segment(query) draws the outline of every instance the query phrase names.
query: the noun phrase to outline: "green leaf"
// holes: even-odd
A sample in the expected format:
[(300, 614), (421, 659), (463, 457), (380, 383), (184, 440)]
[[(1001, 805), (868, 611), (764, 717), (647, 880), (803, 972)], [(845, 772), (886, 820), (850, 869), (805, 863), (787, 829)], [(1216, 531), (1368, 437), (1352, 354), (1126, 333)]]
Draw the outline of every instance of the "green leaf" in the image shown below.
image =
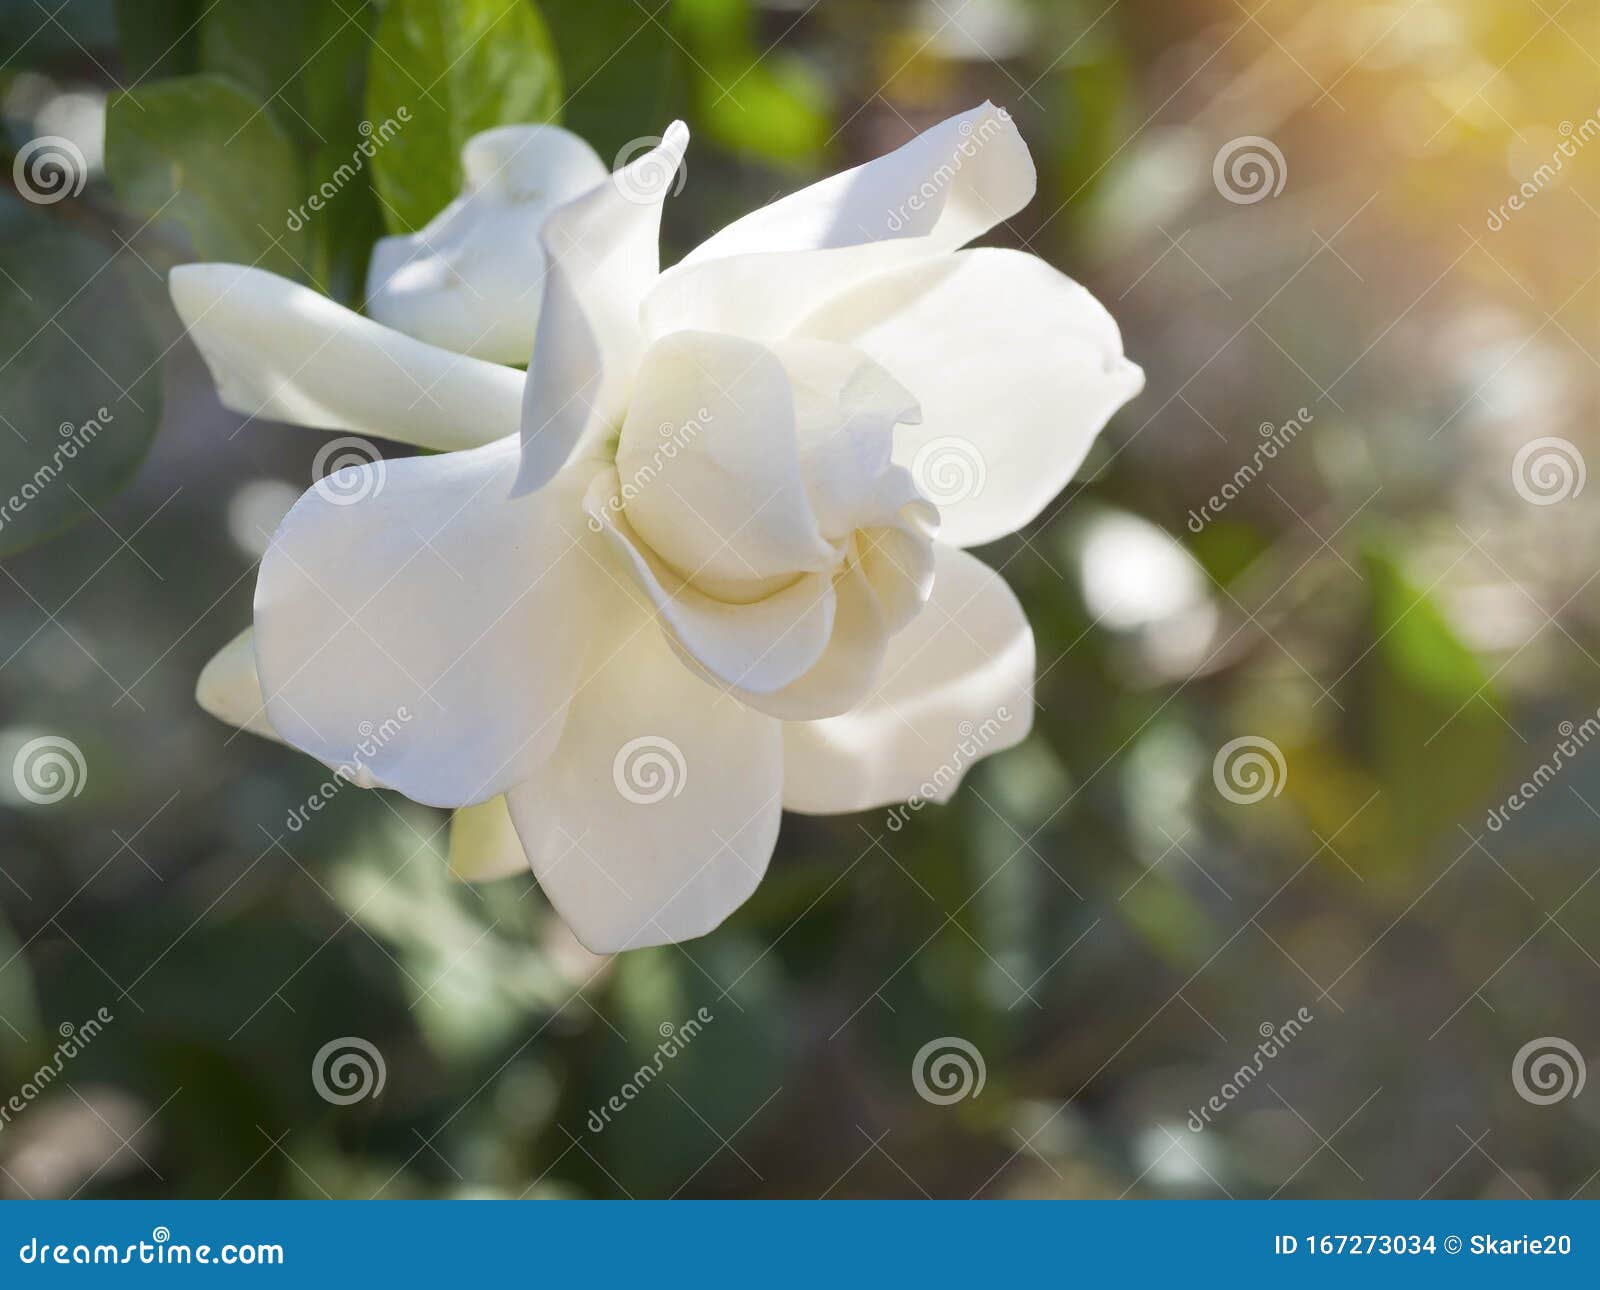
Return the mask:
[(1364, 552), (1363, 569), (1368, 588), (1371, 638), (1375, 643), (1353, 673), (1360, 696), (1358, 737), (1366, 760), (1383, 790), (1380, 802), (1390, 847), (1415, 855), (1442, 830), (1462, 819), (1490, 788), (1501, 765), (1505, 731), (1495, 693), (1479, 659), (1461, 641), (1436, 603), (1404, 573), (1399, 560), (1389, 549), (1373, 547)]
[(198, 257), (248, 264), (304, 280), (308, 259), (305, 233), (292, 227), (288, 215), (306, 199), (292, 143), (258, 98), (227, 79), (206, 75), (161, 81), (112, 98), (107, 111), (107, 171), (122, 201), (137, 212), (176, 219), (186, 228)]
[(566, 83), (572, 88), (563, 113), (566, 126), (588, 141), (608, 163), (633, 139), (658, 135), (677, 112), (673, 106), (681, 87), (676, 47), (667, 30), (669, 4), (642, 6), (632, 0), (544, 0), (543, 8), (554, 37)]
[(830, 133), (829, 93), (825, 83), (805, 61), (763, 48), (756, 39), (756, 16), (749, 0), (678, 0), (673, 12), (673, 23), (692, 55), (692, 90), (698, 122), (708, 137), (729, 151), (778, 163), (814, 161), (825, 149)]
[(142, 461), (158, 425), (161, 400), (160, 348), (152, 331), (150, 310), (137, 293), (140, 287), (116, 252), (80, 234), (53, 228), (43, 228), (7, 239), (0, 249), (0, 274), (8, 283), (8, 308), (0, 313), (0, 478), (6, 495), (0, 497), (0, 555), (40, 541), (108, 502), (127, 483)]
[(330, 295), (353, 307), (359, 307), (364, 297), (365, 279), (373, 243), (386, 232), (371, 180), (370, 165), (360, 166), (361, 153), (342, 142), (325, 146), (313, 155), (310, 165), (317, 191), (324, 182), (338, 185), (341, 176), (355, 170), (355, 179), (333, 190), (335, 195), (317, 212), (307, 212), (307, 228), (315, 241), (314, 271), (317, 284)]
[(134, 84), (150, 78), (189, 74), (196, 69), (200, 22), (204, 9), (203, 0), (115, 0), (115, 17), (126, 83)]
[[(372, 5), (353, 0), (330, 6), (325, 0), (231, 0), (206, 14), (201, 62), (206, 71), (230, 77), (258, 93), (296, 145), (306, 179), (306, 192), (297, 199), (296, 211), (313, 245), (308, 265), (317, 285), (345, 303), (359, 304), (372, 243), (385, 232), (362, 147), (371, 134), (362, 128), (367, 57), (376, 11)], [(304, 205), (315, 192), (318, 208)]]
[(361, 107), (362, 79), (368, 43), (367, 30), (372, 12), (369, 6), (349, 0), (333, 6), (322, 0), (231, 0), (206, 14), (201, 45), (201, 70), (234, 79), (257, 94), (308, 156), (354, 130)]
[(381, 19), (368, 66), (367, 107), (369, 120), (404, 119), (404, 129), (373, 158), (374, 180), (387, 225), (395, 232), (410, 232), (423, 225), (457, 195), (461, 184), (460, 150), (470, 136), (502, 124), (555, 121), (562, 103), (561, 80), (552, 39), (541, 15), (529, 2), (508, 4), (503, 0), (391, 0)]
[(696, 85), (696, 101), (709, 137), (730, 151), (779, 163), (805, 162), (821, 155), (831, 131), (826, 89), (807, 64), (795, 59), (765, 58), (752, 54), (752, 61), (714, 64)]

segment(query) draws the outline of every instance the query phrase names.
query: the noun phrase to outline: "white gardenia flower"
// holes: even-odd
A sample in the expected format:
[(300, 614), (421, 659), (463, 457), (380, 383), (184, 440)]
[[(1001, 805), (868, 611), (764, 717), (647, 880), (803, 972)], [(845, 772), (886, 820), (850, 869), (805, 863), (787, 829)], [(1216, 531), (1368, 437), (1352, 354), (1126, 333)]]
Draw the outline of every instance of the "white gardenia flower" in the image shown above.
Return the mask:
[[(657, 251), (660, 208), (689, 140), (685, 127), (548, 216), (541, 228), (537, 321), (527, 374), (402, 334), (275, 276), (235, 265), (191, 265), (172, 272), (172, 295), (230, 408), (444, 451), (364, 466), (353, 488), (308, 490), (279, 527), (258, 574), (253, 647), (230, 646), (236, 723), (255, 717), (256, 693), (272, 733), (332, 766), (359, 764), (373, 782), (458, 814), (458, 833), (476, 835), (469, 876), (492, 876), (525, 859), (556, 908), (590, 949), (610, 951), (687, 939), (710, 931), (750, 895), (766, 870), (783, 809), (825, 814), (949, 796), (972, 759), (1016, 744), (1030, 728), (1035, 646), (1025, 616), (1002, 578), (963, 551), (1026, 525), (1062, 490), (1108, 417), (1143, 386), (1111, 318), (1084, 290), (1031, 254), (963, 247), (1032, 199), (1035, 169), (1009, 117), (989, 104), (932, 128), (896, 151), (733, 222), (663, 273)], [(385, 316), (465, 350), (467, 329), (402, 306)], [(482, 296), (479, 323), (517, 297), (511, 289)], [(465, 201), (493, 186), (480, 172)]]

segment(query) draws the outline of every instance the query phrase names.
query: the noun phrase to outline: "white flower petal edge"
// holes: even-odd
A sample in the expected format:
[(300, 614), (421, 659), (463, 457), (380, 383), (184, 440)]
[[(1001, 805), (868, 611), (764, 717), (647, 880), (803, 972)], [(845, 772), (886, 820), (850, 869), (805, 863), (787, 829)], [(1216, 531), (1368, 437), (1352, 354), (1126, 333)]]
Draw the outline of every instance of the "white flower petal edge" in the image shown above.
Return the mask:
[(809, 815), (865, 810), (913, 800), (946, 802), (974, 761), (1018, 744), (1032, 727), (1035, 642), (1022, 608), (1002, 577), (963, 551), (936, 543), (933, 597), (911, 625), (892, 638), (872, 696), (846, 714), (825, 720), (784, 725), (784, 808)]
[(484, 882), (529, 873), (529, 862), (513, 824), (505, 796), (498, 796), (486, 802), (454, 811), (449, 824), (448, 867), (452, 876), (463, 882)]
[(644, 327), (652, 336), (675, 327), (699, 327), (766, 339), (786, 335), (801, 318), (833, 295), (869, 275), (954, 250), (1013, 216), (1033, 198), (1037, 180), (1031, 157), (1010, 116), (989, 102), (931, 127), (895, 151), (810, 186), (734, 222), (703, 243), (663, 275), (644, 303)]
[(376, 323), (305, 287), (268, 272), (240, 265), (202, 263), (174, 267), (168, 279), (173, 304), (213, 375), (223, 405), (245, 415), (323, 429), (353, 432), (444, 451), (475, 447), (517, 432), (524, 379), (522, 372), (437, 348)]
[(1087, 290), (1033, 255), (1001, 249), (976, 249), (943, 256), (880, 275), (836, 296), (798, 326), (798, 333), (850, 344), (875, 359), (916, 394), (924, 412), (921, 425), (896, 437), (895, 455), (941, 512), (940, 538), (954, 545), (976, 546), (1013, 532), (1035, 518), (1065, 488), (1108, 419), (1143, 388), (1143, 371), (1124, 358), (1119, 328)]
[[(334, 767), (360, 761), (380, 783), (428, 805), (455, 807), (481, 802), (528, 778), (546, 759), (559, 737), (594, 625), (588, 586), (599, 574), (584, 544), (597, 541), (582, 521), (579, 503), (586, 480), (571, 475), (537, 495), (508, 499), (519, 461), (518, 440), (509, 438), (476, 450), (367, 465), (352, 491), (359, 501), (313, 488), (290, 510), (263, 558), (255, 596), (256, 659), (270, 722), (286, 741)], [(376, 749), (362, 747), (376, 728), (393, 731)]]
[(367, 280), (367, 310), (378, 322), (448, 350), (503, 364), (527, 365), (533, 346), (546, 264), (538, 233), (548, 213), (605, 180), (608, 169), (591, 147), (579, 137), (555, 125), (512, 125), (489, 130), (469, 138), (461, 153), (464, 181), (461, 195), (418, 232), (381, 238), (374, 247)]
[(606, 625), (572, 707), (563, 738), (540, 773), (507, 794), (510, 811), (541, 887), (583, 945), (603, 954), (690, 939), (710, 932), (749, 897), (763, 877), (778, 833), (783, 795), (782, 724), (748, 708), (694, 676), (675, 655), (647, 610), (614, 588), (607, 596)]
[(540, 238), (547, 258), (544, 293), (522, 415), (523, 463), (517, 486), (518, 492), (534, 491), (553, 477), (585, 437), (605, 433), (620, 424), (643, 341), (639, 320), (640, 302), (658, 277), (660, 209), (688, 145), (689, 133), (683, 122), (674, 122), (657, 145), (584, 195), (557, 210), (544, 223)]
[(232, 639), (208, 661), (199, 675), (196, 686), (196, 701), (204, 711), (227, 724), (278, 742), (284, 742), (268, 721), (254, 656), (254, 631), (249, 627)]
[(1028, 149), (1008, 114), (989, 101), (936, 124), (893, 151), (811, 185), (732, 222), (683, 258), (686, 266), (743, 254), (818, 250), (927, 238), (931, 244), (916, 251), (955, 249), (1016, 213), (1032, 199), (1038, 179)]

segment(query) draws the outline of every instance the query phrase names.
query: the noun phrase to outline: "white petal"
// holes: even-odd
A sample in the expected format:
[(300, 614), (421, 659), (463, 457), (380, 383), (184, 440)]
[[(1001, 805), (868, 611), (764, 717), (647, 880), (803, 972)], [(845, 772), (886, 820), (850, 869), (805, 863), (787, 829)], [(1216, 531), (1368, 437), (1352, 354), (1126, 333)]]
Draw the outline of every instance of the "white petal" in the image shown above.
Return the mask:
[(732, 603), (714, 598), (695, 588), (658, 559), (631, 527), (616, 501), (621, 487), (613, 468), (597, 475), (585, 500), (585, 509), (607, 537), (637, 586), (641, 587), (690, 661), (721, 681), (755, 693), (772, 692), (793, 681), (818, 662), (834, 628), (835, 598), (830, 574), (806, 574), (779, 591), (747, 603)]
[(899, 632), (918, 614), (929, 599), (934, 585), (936, 512), (924, 503), (909, 504), (902, 513), (901, 523), (893, 527), (863, 528), (858, 538), (862, 566), (885, 616), (886, 629), (891, 635)]
[(736, 255), (845, 248), (863, 243), (933, 237), (941, 250), (959, 247), (1021, 209), (1033, 197), (1037, 178), (1026, 146), (1008, 115), (989, 102), (932, 126), (895, 151), (828, 178), (746, 215), (718, 232), (683, 258), (688, 265)]
[(941, 511), (940, 539), (961, 546), (977, 545), (1018, 529), (1036, 517), (1065, 487), (1108, 418), (1143, 386), (1143, 373), (1124, 358), (1119, 329), (1106, 311), (1086, 290), (1034, 256), (1007, 250), (978, 248), (878, 276), (841, 295), (800, 325), (800, 332), (856, 346), (881, 363), (916, 395), (924, 413), (921, 425), (896, 435), (894, 460), (910, 469), (917, 488)]
[[(196, 700), (203, 710), (226, 723), (280, 743), (289, 743), (272, 726), (266, 712), (255, 656), (253, 628), (247, 628), (227, 644), (203, 668), (197, 681)], [(351, 763), (343, 767), (345, 779), (359, 788), (372, 788), (378, 786), (369, 769), (363, 765)]]
[(583, 438), (614, 429), (621, 420), (643, 343), (639, 322), (639, 304), (658, 278), (660, 210), (688, 143), (687, 127), (675, 121), (658, 146), (641, 155), (581, 197), (559, 208), (545, 220), (540, 236), (548, 263), (537, 331), (522, 412), (523, 463), (517, 484), (518, 492), (534, 490), (556, 475)]
[(956, 249), (1015, 214), (1033, 198), (1037, 178), (1027, 148), (1007, 114), (988, 103), (934, 126), (894, 152), (823, 181), (742, 218), (715, 235), (664, 275), (643, 309), (647, 328), (653, 335), (684, 327), (730, 331), (758, 338), (776, 338), (836, 292), (870, 274)]
[(367, 312), (379, 322), (442, 348), (503, 364), (526, 365), (532, 352), (546, 261), (537, 236), (547, 214), (602, 182), (608, 170), (593, 149), (579, 137), (555, 125), (508, 125), (474, 135), (462, 149), (464, 185), (461, 195), (418, 232), (380, 239), (374, 247), (367, 279)]
[(767, 347), (731, 336), (681, 331), (655, 342), (643, 357), (615, 456), (630, 526), (668, 567), (700, 588), (731, 599), (752, 599), (774, 580), (832, 568), (839, 554), (820, 534), (807, 494), (797, 442), (795, 399), (784, 363)]
[(360, 764), (379, 782), (426, 804), (453, 807), (485, 801), (532, 774), (556, 743), (589, 640), (597, 568), (583, 545), (593, 541), (578, 505), (585, 479), (570, 474), (534, 496), (507, 498), (521, 457), (514, 437), (468, 452), (381, 462), (361, 468), (342, 493), (314, 487), (289, 512), (262, 561), (255, 602), (256, 650), (270, 721), (288, 742), (333, 766)]
[(1035, 656), (1033, 636), (1020, 606), (1001, 577), (965, 552), (938, 544), (933, 595), (925, 610), (892, 640), (873, 695), (850, 713), (821, 721), (787, 723), (784, 727), (786, 809), (815, 814), (856, 811), (913, 799), (946, 800), (972, 761), (1019, 743), (1031, 727)]
[(224, 406), (247, 415), (323, 429), (350, 431), (446, 451), (475, 447), (517, 432), (524, 376), (516, 370), (439, 349), (374, 322), (305, 287), (273, 274), (239, 264), (185, 264), (170, 271), (169, 286), (174, 305), (211, 371)]
[(448, 861), (450, 873), (461, 881), (482, 882), (530, 872), (529, 862), (513, 825), (505, 796), (497, 796), (481, 804), (459, 808), (453, 812), (449, 827)]
[(836, 606), (832, 627), (825, 650), (811, 667), (784, 687), (765, 694), (735, 687), (734, 694), (749, 706), (784, 721), (808, 721), (849, 711), (869, 695), (885, 658), (890, 634), (886, 615), (863, 568), (853, 562), (833, 580), (832, 588)]
[(225, 723), (280, 742), (281, 738), (268, 722), (254, 656), (253, 629), (246, 628), (209, 660), (197, 678), (196, 701), (203, 710)]
[(806, 339), (778, 341), (773, 348), (783, 362), (793, 393), (797, 438), (807, 494), (823, 535), (837, 541), (847, 540), (857, 528), (888, 522), (916, 496), (908, 474), (890, 465), (896, 424), (917, 424), (921, 414), (914, 397), (883, 368), (855, 347)]
[(780, 726), (695, 678), (683, 667), (645, 611), (630, 607), (611, 616), (608, 634), (598, 647), (594, 670), (574, 700), (562, 741), (544, 769), (508, 795), (511, 813), (542, 889), (584, 945), (598, 953), (686, 940), (709, 932), (749, 897), (763, 876), (776, 838), (781, 813), (782, 759)]

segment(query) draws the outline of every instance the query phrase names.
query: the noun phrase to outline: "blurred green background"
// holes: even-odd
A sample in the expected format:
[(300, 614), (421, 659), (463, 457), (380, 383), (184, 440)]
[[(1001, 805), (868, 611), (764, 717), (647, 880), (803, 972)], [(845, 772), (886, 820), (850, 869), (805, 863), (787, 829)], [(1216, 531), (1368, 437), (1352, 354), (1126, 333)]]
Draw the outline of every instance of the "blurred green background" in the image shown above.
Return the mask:
[[(1600, 257), (1600, 13), (1558, 0), (821, 0), (463, 0), (149, 0), (126, 3), (0, 3), (0, 95), (11, 186), (0, 199), (0, 495), (31, 475), (57, 436), (104, 405), (107, 427), (36, 503), (0, 525), (0, 762), (47, 735), (83, 750), (81, 792), (40, 804), (0, 773), (0, 1100), (60, 1065), (0, 1126), (0, 1193), (15, 1196), (1595, 1196), (1600, 1188), (1600, 1088), (1542, 1103), (1519, 1094), (1518, 1051), (1537, 1038), (1600, 1054), (1599, 751), (1580, 746), (1600, 698), (1596, 512), (1578, 474), (1594, 442)], [(1028, 742), (979, 766), (948, 808), (786, 822), (770, 874), (754, 899), (708, 939), (603, 961), (578, 948), (528, 878), (468, 889), (446, 874), (441, 813), (351, 788), (299, 833), (283, 823), (324, 776), (310, 759), (217, 724), (192, 703), (198, 668), (247, 622), (260, 537), (307, 484), (321, 435), (226, 413), (164, 297), (164, 271), (187, 258), (255, 261), (356, 302), (371, 240), (448, 199), (461, 130), (557, 115), (609, 157), (681, 114), (694, 132), (685, 188), (666, 208), (667, 260), (749, 207), (881, 151), (987, 97), (1012, 111), (1040, 166), (1038, 199), (989, 240), (1032, 249), (1086, 284), (1113, 312), (1149, 381), (1041, 522), (983, 552), (1022, 597), (1039, 639), (1038, 713)], [(411, 100), (422, 122), (296, 233), (284, 221), (378, 119)], [(383, 1090), (344, 1106), (319, 1097), (310, 1072), (324, 1044), (354, 1035), (383, 1055)], [(984, 1085), (947, 1104), (920, 1096), (912, 1071), (924, 1044), (957, 1037), (980, 1055)], [(1244, 737), (1278, 750), (1271, 792), (1219, 791), (1218, 751)], [(598, 1133), (588, 1120), (699, 1009), (714, 1018)], [(1229, 145), (1266, 139), (1267, 191), (1233, 187)], [(70, 140), (85, 168), (28, 172), (41, 137)], [(62, 1035), (104, 1010), (113, 1019), (62, 1061)], [(1528, 804), (1491, 829), (1488, 814), (1537, 773)], [(1267, 1030), (1309, 1013), (1299, 1032), (1258, 1058)], [(1292, 419), (1304, 426), (1262, 465), (1257, 448)], [(1261, 466), (1221, 507), (1206, 504), (1249, 461)], [(29, 173), (68, 191), (16, 195)]]

